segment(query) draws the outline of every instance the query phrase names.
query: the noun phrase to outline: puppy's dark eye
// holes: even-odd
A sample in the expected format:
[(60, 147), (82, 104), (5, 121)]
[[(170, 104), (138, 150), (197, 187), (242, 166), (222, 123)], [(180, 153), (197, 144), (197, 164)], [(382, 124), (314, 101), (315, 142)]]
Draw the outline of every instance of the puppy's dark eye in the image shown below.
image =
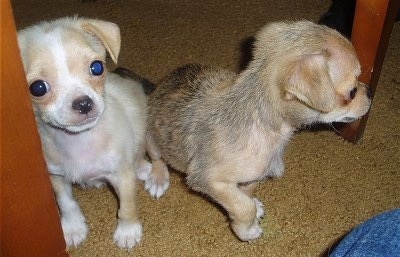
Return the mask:
[(101, 61), (97, 60), (96, 60), (92, 62), (90, 66), (90, 73), (95, 76), (99, 76), (103, 74), (104, 70), (103, 63)]
[(49, 90), (49, 86), (48, 83), (42, 80), (37, 80), (32, 83), (29, 88), (30, 90), (30, 92), (33, 96), (38, 97), (44, 96)]
[(350, 92), (350, 98), (353, 99), (355, 98), (357, 91), (357, 87), (353, 88)]

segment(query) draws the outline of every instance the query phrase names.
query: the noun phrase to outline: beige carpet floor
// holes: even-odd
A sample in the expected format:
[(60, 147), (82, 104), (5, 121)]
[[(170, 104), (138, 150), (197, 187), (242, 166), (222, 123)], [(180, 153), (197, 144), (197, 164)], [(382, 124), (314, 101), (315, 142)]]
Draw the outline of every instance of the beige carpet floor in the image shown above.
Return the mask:
[[(267, 216), (262, 222), (265, 233), (261, 239), (248, 243), (239, 242), (229, 229), (227, 218), (222, 211), (203, 197), (188, 190), (181, 175), (172, 172), (170, 190), (159, 200), (152, 199), (144, 190), (142, 184), (139, 188), (140, 211), (144, 226), (144, 241), (131, 252), (119, 249), (112, 243), (112, 236), (116, 223), (117, 200), (107, 188), (85, 190), (77, 188), (73, 191), (80, 203), (90, 228), (88, 240), (79, 248), (70, 250), (71, 256), (138, 256), (189, 256), (193, 257), (202, 256), (326, 256), (327, 249), (339, 238), (360, 222), (377, 213), (400, 206), (400, 43), (400, 24), (396, 23), (394, 28), (366, 131), (361, 142), (355, 145), (345, 141), (331, 130), (313, 131), (303, 131), (295, 135), (285, 154), (286, 168), (285, 174), (281, 179), (264, 182), (258, 189), (256, 196), (266, 204)], [(306, 19), (316, 21), (328, 8), (330, 0), (305, 0), (301, 1), (283, 0), (201, 0), (197, 1), (183, 0), (99, 0), (95, 1), (65, 0), (12, 0), (14, 13), (18, 29), (38, 21), (74, 14), (113, 21), (122, 28), (122, 48), (118, 64), (130, 68), (153, 81), (157, 81), (177, 66), (187, 63), (196, 62), (238, 70), (241, 58), (241, 44), (265, 24), (272, 21)]]

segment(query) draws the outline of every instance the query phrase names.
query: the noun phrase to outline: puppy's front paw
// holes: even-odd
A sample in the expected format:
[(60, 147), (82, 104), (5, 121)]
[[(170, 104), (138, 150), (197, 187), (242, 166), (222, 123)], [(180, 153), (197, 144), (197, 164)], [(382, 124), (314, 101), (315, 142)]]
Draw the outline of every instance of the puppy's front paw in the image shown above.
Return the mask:
[(152, 170), (152, 164), (149, 162), (145, 160), (142, 160), (138, 169), (136, 173), (139, 180), (144, 181), (148, 180)]
[(119, 223), (113, 237), (115, 243), (116, 243), (118, 247), (123, 248), (132, 249), (135, 245), (139, 244), (142, 239), (142, 225), (139, 223)]
[(77, 217), (73, 218), (73, 217), (66, 218), (62, 217), (61, 222), (65, 240), (68, 247), (76, 247), (84, 241), (87, 237), (88, 232), (88, 228), (84, 220), (83, 216), (81, 217)]
[(255, 203), (257, 211), (256, 214), (256, 218), (259, 219), (263, 218), (265, 215), (264, 207), (263, 203), (256, 198), (254, 196), (253, 200)]
[(258, 238), (262, 235), (263, 232), (261, 227), (259, 224), (258, 220), (256, 219), (250, 227), (240, 224), (236, 224), (232, 222), (231, 226), (237, 237), (242, 241), (249, 241), (254, 240)]
[(163, 161), (161, 160), (156, 160), (155, 162), (154, 160), (150, 170), (146, 169), (147, 170), (142, 170), (140, 175), (138, 174), (139, 179), (144, 181), (145, 183), (145, 188), (153, 197), (160, 198), (167, 190), (169, 186), (169, 173), (167, 167)]

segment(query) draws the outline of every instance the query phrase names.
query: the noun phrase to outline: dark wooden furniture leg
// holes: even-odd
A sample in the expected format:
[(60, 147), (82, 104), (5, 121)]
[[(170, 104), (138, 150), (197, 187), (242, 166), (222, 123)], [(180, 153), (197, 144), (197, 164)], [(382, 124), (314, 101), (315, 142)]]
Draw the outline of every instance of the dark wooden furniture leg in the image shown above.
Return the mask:
[[(351, 40), (359, 57), (362, 68), (362, 73), (359, 80), (370, 86), (373, 100), (373, 98), (377, 85), (392, 29), (400, 4), (400, 0), (357, 0), (352, 33)], [(367, 113), (362, 119), (344, 126), (338, 129), (343, 137), (349, 141), (355, 143), (361, 139), (367, 122), (369, 113)]]
[(1, 244), (0, 256), (9, 257), (32, 256), (45, 256), (64, 257), (68, 256), (53, 192), (52, 191), (45, 163), (42, 154), (40, 141), (32, 110), (31, 102), (17, 44), (16, 31), (10, 0), (1, 0), (1, 117), (1, 168), (0, 172), (1, 180), (1, 226), (0, 230)]

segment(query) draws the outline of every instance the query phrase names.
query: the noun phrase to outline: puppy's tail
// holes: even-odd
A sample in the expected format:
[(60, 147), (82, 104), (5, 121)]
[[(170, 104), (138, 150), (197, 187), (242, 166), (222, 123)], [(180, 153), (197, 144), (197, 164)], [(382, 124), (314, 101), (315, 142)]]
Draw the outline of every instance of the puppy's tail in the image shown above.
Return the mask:
[(131, 79), (140, 83), (142, 83), (141, 84), (146, 95), (148, 95), (152, 93), (155, 89), (155, 84), (145, 78), (142, 77), (133, 71), (126, 68), (120, 67), (116, 67), (118, 68), (115, 68), (114, 72), (124, 78)]

